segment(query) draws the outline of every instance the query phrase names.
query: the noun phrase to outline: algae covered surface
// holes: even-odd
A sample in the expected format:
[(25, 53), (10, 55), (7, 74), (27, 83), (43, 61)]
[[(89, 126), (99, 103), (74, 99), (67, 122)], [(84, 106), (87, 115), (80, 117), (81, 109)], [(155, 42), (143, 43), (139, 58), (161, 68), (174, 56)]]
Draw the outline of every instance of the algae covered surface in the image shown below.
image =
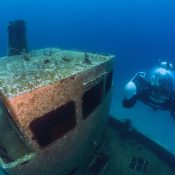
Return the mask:
[(8, 56), (0, 58), (0, 90), (2, 94), (8, 97), (12, 97), (23, 93), (28, 92), (34, 89), (65, 78), (94, 67), (103, 63), (109, 60), (114, 56), (110, 55), (96, 54), (82, 52), (78, 51), (73, 51), (63, 50), (55, 48), (46, 48), (48, 49), (35, 50), (28, 53), (23, 53), (20, 55), (12, 56)]

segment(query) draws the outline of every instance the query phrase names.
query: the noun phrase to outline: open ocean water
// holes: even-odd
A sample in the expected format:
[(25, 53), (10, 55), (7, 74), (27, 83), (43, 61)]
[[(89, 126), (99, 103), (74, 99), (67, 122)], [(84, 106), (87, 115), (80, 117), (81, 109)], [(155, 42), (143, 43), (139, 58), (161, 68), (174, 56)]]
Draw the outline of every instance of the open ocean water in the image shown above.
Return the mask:
[(114, 86), (114, 91), (111, 105), (110, 114), (121, 121), (127, 118), (131, 119), (133, 126), (146, 135), (155, 140), (165, 147), (170, 151), (175, 154), (175, 120), (170, 115), (168, 111), (153, 110), (139, 101), (133, 109), (124, 109), (121, 104), (123, 96), (123, 90), (124, 86), (134, 75), (138, 71), (148, 71), (157, 64), (157, 60), (161, 59), (175, 62), (175, 1), (171, 0), (82, 0), (7, 0), (1, 0), (0, 5), (0, 55), (3, 56), (7, 54), (7, 25), (9, 21), (19, 19), (25, 19), (27, 26), (27, 34), (29, 50), (48, 47), (59, 47), (65, 49), (85, 50), (93, 52), (115, 54), (116, 56), (116, 62), (113, 82)]

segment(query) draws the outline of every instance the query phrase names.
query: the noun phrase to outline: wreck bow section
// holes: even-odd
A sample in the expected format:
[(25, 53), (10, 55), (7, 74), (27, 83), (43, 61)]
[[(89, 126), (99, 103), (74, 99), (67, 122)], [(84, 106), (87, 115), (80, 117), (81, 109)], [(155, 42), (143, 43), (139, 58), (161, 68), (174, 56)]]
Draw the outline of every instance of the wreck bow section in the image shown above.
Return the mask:
[(110, 104), (112, 89), (112, 78), (114, 61), (113, 56), (109, 56), (75, 51), (69, 51), (52, 48), (52, 49), (37, 50), (15, 56), (4, 57), (0, 59), (0, 88), (1, 92), (0, 105), (0, 111), (1, 121), (0, 126), (1, 130), (0, 139), (0, 162), (1, 166), (7, 173), (15, 175), (21, 174), (26, 175), (42, 175), (51, 174), (67, 175), (75, 173), (82, 175), (81, 168), (86, 162), (88, 155), (92, 148), (92, 143), (98, 139), (107, 121), (107, 115)]

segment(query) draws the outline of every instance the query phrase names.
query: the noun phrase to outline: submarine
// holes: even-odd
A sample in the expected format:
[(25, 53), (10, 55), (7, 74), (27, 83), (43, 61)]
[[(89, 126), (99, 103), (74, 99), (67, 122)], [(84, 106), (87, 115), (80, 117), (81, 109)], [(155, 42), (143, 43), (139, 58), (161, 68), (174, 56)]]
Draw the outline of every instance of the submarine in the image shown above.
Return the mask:
[(118, 174), (123, 175), (174, 175), (175, 169), (174, 170), (175, 159), (173, 155), (158, 144), (135, 129), (129, 119), (124, 121), (119, 121), (116, 116), (111, 116), (109, 112), (113, 88), (113, 80), (115, 56), (113, 55), (100, 54), (74, 50), (66, 50), (58, 48), (47, 48), (35, 50), (29, 50), (27, 45), (25, 21), (21, 20), (10, 21), (8, 27), (8, 55), (0, 58), (0, 130), (0, 166), (3, 174), (12, 175), (99, 175), (114, 175)]

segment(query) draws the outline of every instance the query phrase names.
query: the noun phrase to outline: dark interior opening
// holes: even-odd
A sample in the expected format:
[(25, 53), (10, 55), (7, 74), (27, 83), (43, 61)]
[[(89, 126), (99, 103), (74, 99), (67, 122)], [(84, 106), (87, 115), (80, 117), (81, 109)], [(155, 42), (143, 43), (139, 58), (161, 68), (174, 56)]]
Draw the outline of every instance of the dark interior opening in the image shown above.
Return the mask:
[(48, 113), (41, 117), (35, 120), (30, 123), (30, 127), (34, 135), (34, 139), (36, 139), (39, 145), (44, 147), (50, 144), (57, 139), (60, 138), (76, 126), (75, 110), (75, 106), (74, 102), (70, 102), (66, 104), (57, 108), (57, 109)]
[(0, 99), (0, 139), (0, 157), (3, 161), (5, 163), (10, 163), (14, 161), (23, 157), (31, 152), (30, 148), (27, 145), (24, 141), (22, 134), (21, 134), (13, 120), (13, 118), (8, 111), (8, 107), (7, 109), (3, 101)]
[(105, 93), (106, 93), (110, 90), (112, 85), (113, 71), (112, 71), (108, 73), (106, 78), (106, 82)]
[(100, 104), (103, 98), (103, 81), (101, 81), (101, 82), (97, 84), (93, 87), (84, 93), (82, 99), (82, 107), (83, 115), (83, 119), (87, 118), (88, 115), (94, 111), (96, 107)]

